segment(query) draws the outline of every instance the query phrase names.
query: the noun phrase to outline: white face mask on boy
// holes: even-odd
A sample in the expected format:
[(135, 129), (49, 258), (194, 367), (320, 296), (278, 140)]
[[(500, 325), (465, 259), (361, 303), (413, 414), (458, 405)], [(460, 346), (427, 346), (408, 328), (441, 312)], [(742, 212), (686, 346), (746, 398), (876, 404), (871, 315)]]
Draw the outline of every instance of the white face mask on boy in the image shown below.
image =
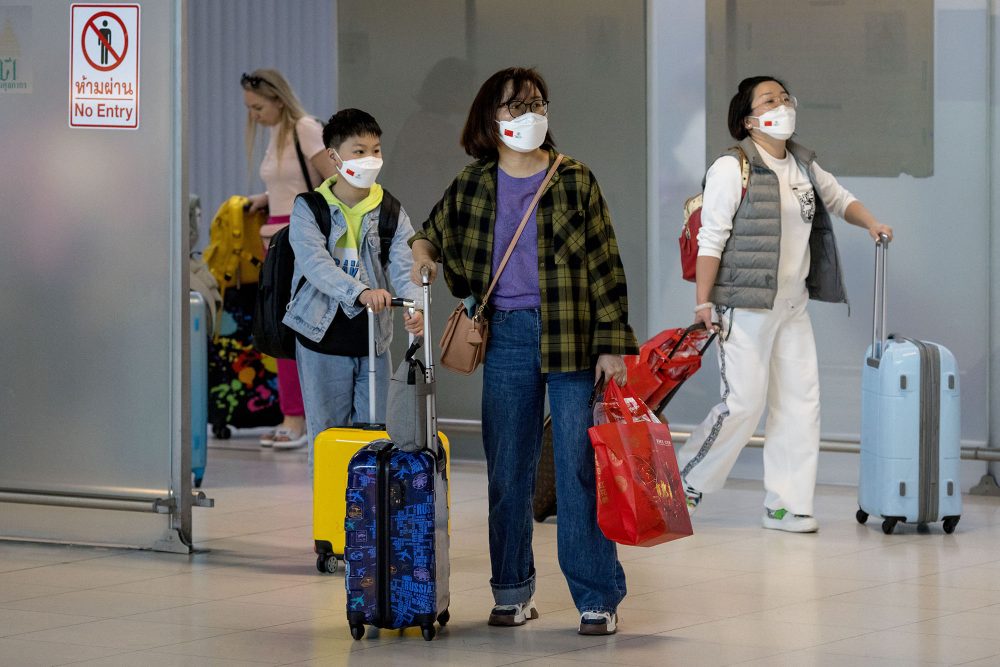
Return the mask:
[(758, 120), (759, 124), (758, 130), (778, 140), (786, 140), (791, 137), (795, 130), (796, 110), (793, 108), (783, 104), (758, 116), (748, 116)]
[(373, 156), (366, 156), (366, 157), (343, 161), (338, 170), (345, 180), (351, 185), (360, 189), (366, 189), (371, 187), (374, 183), (383, 165), (383, 159)]
[(535, 150), (543, 144), (547, 133), (548, 127), (547, 117), (539, 114), (529, 112), (509, 121), (498, 121), (500, 138), (506, 146), (518, 152), (527, 153)]

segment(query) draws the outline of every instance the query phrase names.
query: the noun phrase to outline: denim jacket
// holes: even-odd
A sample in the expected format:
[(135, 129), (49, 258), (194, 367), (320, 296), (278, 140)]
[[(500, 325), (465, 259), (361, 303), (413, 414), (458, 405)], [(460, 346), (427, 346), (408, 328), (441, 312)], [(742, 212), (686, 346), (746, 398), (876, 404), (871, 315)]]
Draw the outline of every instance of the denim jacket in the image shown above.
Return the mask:
[[(359, 255), (360, 267), (356, 278), (347, 274), (334, 263), (333, 254), (338, 239), (345, 233), (347, 223), (339, 207), (331, 203), (331, 233), (329, 239), (325, 239), (309, 208), (303, 201), (296, 199), (290, 219), (289, 240), (295, 255), (292, 287), (298, 285), (302, 276), (307, 280), (289, 302), (282, 322), (308, 339), (319, 342), (327, 331), (339, 307), (350, 317), (363, 316), (364, 307), (357, 304), (357, 299), (363, 290), (370, 288), (390, 289), (390, 282), (397, 296), (415, 300), (417, 308), (422, 308), (422, 290), (410, 281), (412, 254), (407, 242), (414, 233), (409, 217), (401, 207), (396, 232), (391, 245), (387, 276), (380, 262), (380, 242), (378, 230), (379, 207), (364, 215), (361, 227)], [(375, 316), (376, 353), (382, 355), (392, 341), (392, 309), (386, 309)]]

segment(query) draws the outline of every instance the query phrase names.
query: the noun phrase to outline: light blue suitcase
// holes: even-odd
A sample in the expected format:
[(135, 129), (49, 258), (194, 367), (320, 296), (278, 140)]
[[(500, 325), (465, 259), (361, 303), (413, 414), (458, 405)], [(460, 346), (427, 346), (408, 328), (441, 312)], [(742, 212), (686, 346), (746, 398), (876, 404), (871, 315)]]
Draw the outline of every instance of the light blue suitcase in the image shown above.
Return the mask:
[(208, 387), (208, 334), (206, 329), (208, 314), (207, 306), (201, 294), (196, 291), (190, 291), (190, 339), (189, 343), (190, 365), (190, 377), (191, 429), (192, 437), (191, 460), (194, 485), (197, 489), (201, 487), (207, 460)]
[(872, 345), (866, 350), (862, 379), (861, 449), (858, 522), (864, 524), (870, 515), (882, 516), (882, 532), (892, 534), (898, 522), (917, 523), (918, 532), (928, 532), (928, 523), (942, 521), (944, 532), (951, 534), (955, 529), (961, 516), (959, 374), (954, 356), (948, 349), (936, 343), (915, 340), (897, 335), (885, 336), (885, 274), (887, 237), (876, 244), (875, 299)]

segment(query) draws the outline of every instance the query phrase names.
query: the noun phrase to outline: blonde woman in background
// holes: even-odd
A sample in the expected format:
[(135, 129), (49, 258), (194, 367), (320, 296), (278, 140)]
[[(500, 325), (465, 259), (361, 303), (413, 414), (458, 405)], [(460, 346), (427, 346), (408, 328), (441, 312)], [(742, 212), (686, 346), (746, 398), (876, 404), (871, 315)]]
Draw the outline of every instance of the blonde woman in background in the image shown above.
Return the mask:
[[(291, 87), (281, 73), (273, 69), (258, 69), (241, 77), (245, 105), (248, 111), (245, 138), (248, 164), (252, 164), (258, 126), (269, 128), (269, 139), (259, 172), (267, 191), (249, 196), (251, 211), (268, 210), (268, 223), (261, 228), (261, 236), (266, 250), (272, 235), (288, 224), (295, 196), (317, 186), (336, 172), (336, 165), (329, 157), (322, 141), (322, 124), (306, 113)], [(278, 359), (279, 400), (284, 419), (274, 432), (261, 437), (261, 445), (284, 449), (302, 447), (307, 441), (303, 401), (295, 360)]]

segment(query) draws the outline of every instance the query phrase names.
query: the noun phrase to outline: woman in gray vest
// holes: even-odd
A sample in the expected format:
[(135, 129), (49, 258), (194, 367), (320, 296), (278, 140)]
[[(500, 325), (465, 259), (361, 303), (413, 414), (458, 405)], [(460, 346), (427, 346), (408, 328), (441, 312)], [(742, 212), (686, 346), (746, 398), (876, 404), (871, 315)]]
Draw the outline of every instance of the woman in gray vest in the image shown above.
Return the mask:
[(876, 240), (879, 234), (892, 235), (892, 229), (878, 220), (814, 160), (816, 154), (790, 139), (795, 130), (796, 102), (782, 82), (768, 75), (744, 79), (731, 101), (728, 118), (729, 132), (739, 143), (715, 161), (706, 174), (696, 273), (695, 320), (721, 329), (719, 349), (722, 399), (692, 434), (678, 457), (692, 513), (705, 493), (721, 488), (738, 456), (754, 432), (765, 406), (768, 410), (764, 454), (765, 503), (762, 527), (793, 532), (815, 532), (819, 526), (812, 512), (820, 429), (819, 386), (815, 342), (807, 307), (809, 298), (838, 303), (847, 301), (830, 215), (834, 214), (866, 230)]

